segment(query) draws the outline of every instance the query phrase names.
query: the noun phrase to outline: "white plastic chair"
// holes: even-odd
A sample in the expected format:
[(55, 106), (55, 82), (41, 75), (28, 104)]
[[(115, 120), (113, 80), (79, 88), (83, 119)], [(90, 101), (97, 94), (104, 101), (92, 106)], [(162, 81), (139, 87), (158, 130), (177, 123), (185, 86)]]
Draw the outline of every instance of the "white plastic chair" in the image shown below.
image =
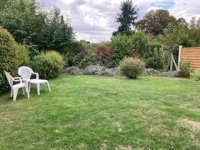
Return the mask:
[[(25, 90), (26, 92), (29, 100), (29, 96), (28, 83), (26, 82), (22, 82), (22, 81), (21, 77), (12, 77), (8, 72), (4, 71), (5, 74), (11, 88), (11, 97), (13, 97), (13, 101), (16, 101), (16, 98), (18, 93), (18, 89), (21, 88), (22, 88), (23, 92), (23, 95)], [(15, 84), (14, 83), (14, 82), (19, 82)]]
[[(23, 80), (28, 82), (30, 84), (29, 87), (29, 91), (30, 93), (31, 85), (32, 84), (36, 84), (37, 86), (37, 94), (40, 95), (41, 84), (46, 83), (50, 92), (51, 92), (50, 86), (48, 80), (40, 79), (39, 78), (39, 74), (34, 72), (33, 71), (30, 67), (25, 66), (21, 66), (18, 70), (18, 74), (21, 76)], [(34, 74), (36, 75), (36, 78), (35, 79), (31, 79), (31, 75)]]

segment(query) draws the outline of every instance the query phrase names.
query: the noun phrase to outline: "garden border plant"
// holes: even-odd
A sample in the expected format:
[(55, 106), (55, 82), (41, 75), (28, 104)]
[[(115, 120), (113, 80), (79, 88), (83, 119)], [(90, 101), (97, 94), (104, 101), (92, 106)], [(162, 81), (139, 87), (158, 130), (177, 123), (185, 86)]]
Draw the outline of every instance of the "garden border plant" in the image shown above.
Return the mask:
[(123, 75), (129, 78), (135, 79), (136, 78), (141, 75), (145, 72), (145, 63), (141, 60), (137, 58), (129, 57), (130, 58), (125, 58), (121, 61), (120, 62), (119, 66), (121, 75)]
[(19, 67), (19, 63), (17, 59), (16, 60), (16, 55), (15, 51), (17, 50), (17, 44), (14, 39), (12, 35), (5, 29), (0, 26), (0, 96), (3, 93), (8, 90), (9, 86), (7, 81), (3, 72), (3, 70), (7, 70), (6, 71), (11, 73), (13, 76), (17, 74), (17, 68)]

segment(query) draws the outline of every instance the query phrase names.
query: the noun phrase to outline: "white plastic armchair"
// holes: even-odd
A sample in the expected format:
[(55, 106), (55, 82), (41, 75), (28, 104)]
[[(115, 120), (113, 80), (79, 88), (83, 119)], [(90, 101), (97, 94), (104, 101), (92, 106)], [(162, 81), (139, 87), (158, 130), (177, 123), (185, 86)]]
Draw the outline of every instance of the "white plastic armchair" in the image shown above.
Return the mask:
[[(18, 92), (18, 89), (21, 88), (22, 88), (23, 92), (23, 95), (25, 90), (26, 92), (29, 100), (29, 96), (28, 83), (26, 82), (22, 82), (22, 81), (21, 77), (12, 77), (8, 72), (4, 71), (5, 74), (11, 88), (11, 97), (13, 97), (13, 101), (16, 101), (17, 96)], [(16, 84), (13, 83), (16, 82)]]
[[(39, 74), (35, 72), (29, 67), (25, 66), (21, 66), (18, 70), (18, 74), (22, 77), (23, 81), (27, 81), (29, 84), (29, 91), (30, 93), (31, 85), (32, 84), (36, 84), (37, 86), (37, 94), (40, 95), (41, 84), (46, 83), (50, 92), (51, 92), (50, 86), (48, 80), (40, 79), (39, 78)], [(31, 79), (32, 74), (35, 74), (36, 76), (36, 78), (35, 79)]]
[(34, 72), (33, 71), (32, 69), (26, 66), (22, 66), (18, 69), (18, 73), (22, 78), (24, 80), (30, 80), (33, 73), (34, 74), (36, 75), (36, 77), (35, 79), (39, 79), (39, 74)]

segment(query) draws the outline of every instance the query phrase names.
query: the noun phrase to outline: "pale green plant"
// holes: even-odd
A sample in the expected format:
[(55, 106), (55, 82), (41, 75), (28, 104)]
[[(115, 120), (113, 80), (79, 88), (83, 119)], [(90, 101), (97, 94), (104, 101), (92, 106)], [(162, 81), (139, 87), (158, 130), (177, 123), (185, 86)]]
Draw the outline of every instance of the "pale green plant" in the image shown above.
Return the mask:
[(123, 76), (124, 75), (129, 78), (136, 78), (144, 73), (145, 69), (145, 63), (141, 60), (137, 58), (136, 58), (128, 57), (130, 58), (126, 58), (121, 61), (119, 66), (120, 70), (120, 72)]
[(18, 44), (17, 48), (15, 54), (16, 52), (16, 56), (20, 66), (25, 66), (29, 65), (30, 62), (29, 51), (26, 45), (24, 44)]
[(198, 81), (200, 80), (200, 70), (197, 70), (193, 71), (193, 78)]

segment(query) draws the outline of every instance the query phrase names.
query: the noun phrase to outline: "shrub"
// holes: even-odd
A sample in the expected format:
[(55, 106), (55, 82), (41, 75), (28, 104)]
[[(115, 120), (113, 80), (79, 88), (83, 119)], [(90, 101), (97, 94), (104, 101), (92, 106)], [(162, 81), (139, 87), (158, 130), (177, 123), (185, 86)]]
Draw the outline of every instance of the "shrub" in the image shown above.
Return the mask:
[(27, 46), (28, 47), (30, 60), (34, 59), (32, 58), (40, 54), (39, 49), (38, 51), (38, 46), (31, 43), (28, 43)]
[(83, 74), (83, 73), (82, 69), (77, 68), (79, 67), (73, 66), (72, 67), (66, 68), (63, 70), (64, 73), (72, 75), (79, 75)]
[(10, 33), (7, 30), (0, 27), (0, 95), (6, 91), (9, 87), (8, 83), (3, 72), (3, 70), (5, 70), (9, 72), (13, 75), (16, 75), (17, 73), (17, 69), (19, 66), (17, 61), (15, 52), (17, 48), (17, 45), (14, 39)]
[(63, 54), (65, 57), (65, 59), (67, 66), (71, 67), (72, 66), (77, 66), (81, 67), (82, 65), (82, 61), (85, 57), (88, 54), (85, 51), (85, 49), (82, 44), (83, 43), (75, 42), (67, 42), (66, 44), (66, 48), (64, 53)]
[(85, 64), (81, 66), (84, 67), (84, 68), (91, 65), (97, 65), (101, 64), (97, 61), (96, 54), (94, 52), (88, 51), (90, 52), (86, 52), (89, 53), (87, 55), (83, 60), (83, 64)]
[(140, 30), (134, 34), (130, 36), (122, 35), (118, 34), (117, 36), (111, 38), (111, 45), (113, 49), (113, 51), (110, 62), (109, 61), (108, 67), (114, 67), (118, 66), (120, 61), (125, 57), (130, 57), (135, 55), (136, 53), (138, 58), (139, 57), (143, 56), (145, 49), (146, 46), (148, 42), (147, 37), (144, 33), (144, 32)]
[(72, 75), (79, 75), (83, 74), (90, 75), (95, 75), (110, 76), (118, 75), (119, 73), (119, 68), (105, 68), (104, 66), (94, 65), (90, 65), (83, 69), (79, 69), (79, 68), (75, 66), (67, 68), (64, 69), (63, 72), (64, 73)]
[(160, 54), (157, 52), (159, 52), (161, 48), (161, 44), (159, 43), (154, 43), (152, 42), (148, 44), (147, 47), (147, 48), (143, 56), (144, 62), (145, 60), (146, 68), (152, 68), (157, 70), (161, 70), (162, 69), (162, 65), (160, 61), (160, 56), (155, 54)]
[(112, 51), (112, 47), (108, 46), (101, 46), (96, 48), (96, 53), (97, 59), (100, 63), (100, 65), (104, 65), (105, 66), (109, 63), (112, 53), (113, 49)]
[(101, 75), (106, 76), (110, 76), (119, 75), (119, 68), (106, 68), (105, 71), (101, 72), (100, 76)]
[(120, 68), (120, 72), (123, 76), (124, 75), (129, 78), (133, 78), (133, 79), (138, 77), (140, 75), (144, 73), (145, 69), (145, 63), (141, 60), (137, 58), (128, 57), (130, 58), (126, 58), (121, 61), (119, 66)]
[(190, 76), (190, 62), (180, 62), (180, 67), (179, 70), (180, 68), (179, 74), (180, 72), (181, 77), (189, 78)]
[(125, 57), (130, 57), (133, 52), (131, 48), (132, 48), (133, 44), (133, 43), (130, 37), (125, 35), (118, 34), (117, 36), (111, 38), (111, 45), (113, 49), (113, 51), (110, 62), (109, 61), (108, 67), (110, 67), (110, 68), (118, 66), (120, 61)]
[(19, 66), (28, 66), (30, 62), (29, 51), (27, 47), (25, 46), (27, 45), (23, 45), (19, 44), (16, 51), (16, 55), (17, 59), (19, 62)]
[(60, 69), (61, 71), (64, 64), (63, 60), (63, 56), (58, 53), (59, 52), (53, 51), (49, 51), (46, 53), (41, 53), (51, 60), (52, 63), (56, 69), (60, 72)]
[(148, 45), (148, 48), (145, 53), (143, 57), (144, 60), (146, 65), (146, 68), (154, 68), (152, 69), (167, 71), (168, 66), (168, 62), (170, 55), (169, 51), (167, 50), (163, 47), (159, 47), (159, 43), (157, 46), (157, 44), (153, 45), (153, 43), (152, 43)]
[(54, 78), (60, 75), (62, 71), (64, 63), (63, 61), (63, 57), (57, 52), (53, 51), (50, 51), (46, 53), (42, 53), (39, 55), (34, 57), (31, 63), (31, 66), (34, 71), (39, 73), (40, 78), (46, 78), (44, 79)]
[(104, 72), (106, 68), (103, 66), (98, 65), (94, 66), (96, 65), (90, 65), (92, 66), (87, 66), (84, 70), (84, 74), (89, 75), (100, 75), (103, 70)]
[(193, 74), (194, 79), (198, 80), (199, 82), (200, 78), (200, 70), (195, 70)]
[(143, 56), (148, 42), (147, 36), (145, 34), (142, 30), (137, 31), (135, 34), (134, 33), (131, 37), (131, 39), (134, 47), (136, 47), (138, 52), (140, 55), (141, 56)]
[(38, 55), (34, 57), (33, 58), (30, 64), (31, 68), (35, 71), (33, 72), (37, 72), (39, 73), (39, 77), (41, 78), (48, 79), (51, 74), (50, 72), (53, 72), (48, 70), (50, 68), (48, 67), (52, 65), (51, 64), (48, 58), (43, 55)]

